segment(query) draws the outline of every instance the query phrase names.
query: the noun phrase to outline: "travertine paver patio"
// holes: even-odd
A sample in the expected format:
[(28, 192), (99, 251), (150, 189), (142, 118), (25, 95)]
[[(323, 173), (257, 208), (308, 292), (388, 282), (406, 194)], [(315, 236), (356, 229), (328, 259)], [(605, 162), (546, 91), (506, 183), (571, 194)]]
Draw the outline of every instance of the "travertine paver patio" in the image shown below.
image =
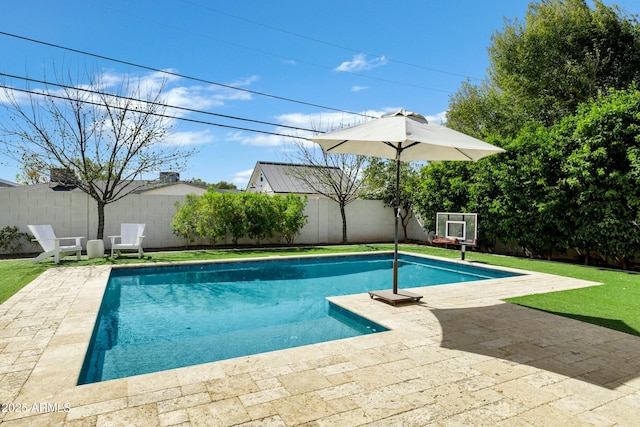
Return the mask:
[(109, 272), (109, 267), (52, 268), (0, 306), (0, 422), (7, 426), (99, 426), (122, 425), (167, 426), (293, 426), (385, 426), (494, 425), (517, 426), (636, 426), (640, 419), (640, 338), (566, 318), (501, 302), (504, 297), (588, 286), (595, 283), (541, 274), (531, 274), (514, 278), (412, 289), (425, 296), (421, 303), (393, 307), (371, 299), (365, 294), (333, 298), (333, 302), (393, 329), (388, 332), (82, 386), (75, 386)]

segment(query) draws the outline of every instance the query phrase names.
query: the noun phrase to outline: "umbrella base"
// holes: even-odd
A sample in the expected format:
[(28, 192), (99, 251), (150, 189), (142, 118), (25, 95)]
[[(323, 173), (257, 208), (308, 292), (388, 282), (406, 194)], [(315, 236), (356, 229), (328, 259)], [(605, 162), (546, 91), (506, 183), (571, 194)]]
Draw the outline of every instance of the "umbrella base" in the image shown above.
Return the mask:
[(396, 294), (391, 290), (385, 290), (381, 291), (375, 291), (369, 292), (370, 298), (379, 300), (395, 306), (395, 305), (399, 303), (410, 302), (416, 302), (420, 300), (422, 296), (403, 290), (399, 290)]

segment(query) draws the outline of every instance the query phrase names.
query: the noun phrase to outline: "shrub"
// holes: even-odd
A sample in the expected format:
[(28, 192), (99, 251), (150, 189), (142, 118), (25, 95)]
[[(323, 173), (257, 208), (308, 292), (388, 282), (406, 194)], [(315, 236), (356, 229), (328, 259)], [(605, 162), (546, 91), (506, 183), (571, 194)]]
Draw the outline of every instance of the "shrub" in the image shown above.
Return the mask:
[(198, 209), (200, 201), (196, 195), (192, 194), (185, 195), (184, 203), (181, 205), (177, 201), (175, 205), (178, 211), (172, 218), (171, 222), (171, 226), (174, 234), (185, 238), (187, 247), (188, 246), (193, 243), (198, 236), (198, 232), (197, 228), (198, 224)]
[(279, 234), (285, 239), (287, 243), (291, 244), (307, 221), (307, 217), (303, 214), (307, 198), (291, 195), (285, 197), (268, 195), (256, 193), (226, 193), (208, 192), (201, 196), (188, 195), (182, 205), (176, 204), (178, 211), (174, 216), (171, 223), (174, 234), (185, 237), (187, 244), (191, 243), (197, 238), (206, 238), (212, 245), (230, 235), (235, 246), (242, 237), (248, 237), (257, 241)]
[(4, 226), (0, 231), (0, 251), (12, 254), (20, 253), (24, 243), (30, 241), (33, 237), (28, 233), (20, 232), (18, 227), (12, 226)]
[(303, 214), (305, 208), (307, 203), (307, 198), (293, 195), (288, 195), (283, 198), (280, 196), (275, 196), (273, 201), (276, 201), (278, 208), (278, 221), (277, 230), (285, 240), (287, 244), (292, 244), (295, 238), (300, 232), (304, 226), (308, 221), (308, 217)]

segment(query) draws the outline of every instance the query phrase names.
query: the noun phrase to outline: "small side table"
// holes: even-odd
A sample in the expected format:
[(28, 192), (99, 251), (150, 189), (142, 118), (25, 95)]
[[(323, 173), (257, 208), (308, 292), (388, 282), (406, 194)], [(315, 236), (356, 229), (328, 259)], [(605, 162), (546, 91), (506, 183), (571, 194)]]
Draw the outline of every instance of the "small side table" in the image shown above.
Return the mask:
[(87, 253), (89, 259), (96, 258), (100, 258), (104, 256), (104, 244), (103, 240), (89, 240), (86, 247)]

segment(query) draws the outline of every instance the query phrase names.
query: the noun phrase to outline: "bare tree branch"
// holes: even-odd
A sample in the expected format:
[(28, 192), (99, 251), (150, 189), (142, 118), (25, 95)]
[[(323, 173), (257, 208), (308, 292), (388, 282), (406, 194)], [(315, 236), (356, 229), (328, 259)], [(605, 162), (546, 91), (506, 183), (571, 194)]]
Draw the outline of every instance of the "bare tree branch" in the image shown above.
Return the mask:
[(347, 244), (347, 223), (345, 207), (360, 196), (364, 178), (363, 174), (369, 161), (369, 157), (344, 154), (326, 154), (318, 146), (300, 138), (292, 138), (293, 151), (288, 151), (286, 155), (290, 161), (310, 166), (307, 168), (290, 168), (288, 173), (306, 184), (315, 192), (335, 201), (339, 206), (343, 225), (342, 242)]
[(10, 121), (0, 123), (0, 129), (3, 133), (0, 145), (0, 152), (19, 162), (27, 159), (42, 168), (41, 172), (63, 169), (69, 171), (76, 179), (75, 185), (95, 200), (98, 206), (98, 221), (97, 238), (102, 240), (104, 229), (104, 207), (123, 198), (140, 187), (140, 178), (146, 173), (167, 169), (178, 171), (183, 169), (187, 160), (196, 151), (169, 147), (163, 143), (171, 127), (161, 100), (164, 83), (158, 90), (142, 93), (142, 86), (125, 78), (114, 93), (108, 93), (109, 85), (96, 73), (86, 73), (87, 84), (93, 90), (83, 91), (79, 81), (73, 82), (69, 74), (58, 89), (47, 87), (18, 92), (5, 85), (4, 93), (6, 101), (0, 104), (7, 111)]

